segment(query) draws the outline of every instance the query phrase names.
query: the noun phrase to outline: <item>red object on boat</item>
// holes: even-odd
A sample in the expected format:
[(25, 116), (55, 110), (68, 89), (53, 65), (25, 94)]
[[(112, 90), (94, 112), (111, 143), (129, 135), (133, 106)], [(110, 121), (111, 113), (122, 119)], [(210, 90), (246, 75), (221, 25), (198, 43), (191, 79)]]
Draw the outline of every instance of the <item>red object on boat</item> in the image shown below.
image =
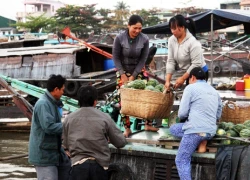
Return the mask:
[(236, 80), (236, 91), (244, 91), (245, 89), (245, 84), (244, 80)]

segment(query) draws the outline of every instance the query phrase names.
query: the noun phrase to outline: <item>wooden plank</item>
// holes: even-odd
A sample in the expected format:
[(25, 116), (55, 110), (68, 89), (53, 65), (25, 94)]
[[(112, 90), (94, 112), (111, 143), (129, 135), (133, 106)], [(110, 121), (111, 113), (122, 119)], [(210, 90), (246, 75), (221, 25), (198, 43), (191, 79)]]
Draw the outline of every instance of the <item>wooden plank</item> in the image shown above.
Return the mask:
[[(178, 149), (180, 145), (180, 142), (160, 142), (160, 146), (163, 148), (168, 149)], [(206, 152), (215, 153), (217, 152), (217, 146), (211, 146), (213, 147), (207, 146), (206, 151)]]
[(8, 122), (2, 122), (4, 123), (0, 123), (0, 131), (13, 131), (26, 130), (30, 130), (31, 124), (30, 122), (10, 122), (12, 123)]
[(6, 157), (1, 157), (0, 160), (1, 161), (14, 159), (26, 157), (29, 155), (27, 154), (23, 154), (19, 155), (15, 155)]
[(165, 146), (179, 146), (180, 144), (180, 142), (165, 142)]
[(217, 152), (217, 148), (215, 147), (208, 147), (207, 145), (207, 152), (216, 153)]
[(174, 149), (174, 147), (172, 146), (166, 146), (165, 144), (164, 148), (167, 149)]
[(126, 138), (127, 142), (132, 143), (139, 143), (151, 145), (159, 145), (159, 141), (155, 140), (140, 139)]

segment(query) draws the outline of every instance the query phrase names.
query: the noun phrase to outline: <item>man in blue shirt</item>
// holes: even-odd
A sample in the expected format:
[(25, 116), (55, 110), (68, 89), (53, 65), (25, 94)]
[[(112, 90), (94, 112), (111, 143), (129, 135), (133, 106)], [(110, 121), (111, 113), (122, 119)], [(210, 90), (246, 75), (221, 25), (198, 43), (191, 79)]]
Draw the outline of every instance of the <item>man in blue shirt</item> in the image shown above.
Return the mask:
[(180, 104), (178, 115), (179, 119), (186, 119), (186, 122), (182, 123), (175, 124), (170, 127), (170, 131), (174, 136), (182, 138), (175, 161), (178, 171), (181, 180), (191, 180), (191, 157), (193, 153), (199, 145), (198, 152), (206, 152), (206, 141), (212, 138), (216, 133), (217, 126), (215, 122), (220, 119), (222, 111), (222, 104), (221, 99), (217, 91), (213, 87), (206, 83), (205, 79), (206, 77), (204, 72), (201, 67), (196, 67), (191, 70), (189, 77), (189, 85), (185, 88)]

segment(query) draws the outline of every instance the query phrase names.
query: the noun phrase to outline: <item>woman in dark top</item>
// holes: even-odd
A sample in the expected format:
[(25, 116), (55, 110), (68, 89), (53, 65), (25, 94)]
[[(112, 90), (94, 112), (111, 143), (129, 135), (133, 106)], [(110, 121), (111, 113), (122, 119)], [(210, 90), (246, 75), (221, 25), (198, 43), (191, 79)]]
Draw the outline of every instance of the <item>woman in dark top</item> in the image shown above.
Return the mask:
[[(128, 29), (118, 35), (115, 39), (113, 47), (113, 58), (115, 65), (117, 69), (117, 90), (124, 84), (129, 81), (132, 81), (136, 79), (147, 79), (146, 75), (143, 68), (145, 65), (146, 59), (148, 55), (149, 47), (149, 40), (146, 34), (141, 33), (143, 22), (142, 18), (137, 15), (132, 15), (129, 19), (128, 25)], [(122, 120), (124, 124), (125, 130), (124, 134), (127, 138), (131, 133), (129, 116), (121, 115)], [(150, 126), (146, 123), (145, 129), (153, 130), (157, 129)], [(120, 99), (117, 100), (120, 102)]]

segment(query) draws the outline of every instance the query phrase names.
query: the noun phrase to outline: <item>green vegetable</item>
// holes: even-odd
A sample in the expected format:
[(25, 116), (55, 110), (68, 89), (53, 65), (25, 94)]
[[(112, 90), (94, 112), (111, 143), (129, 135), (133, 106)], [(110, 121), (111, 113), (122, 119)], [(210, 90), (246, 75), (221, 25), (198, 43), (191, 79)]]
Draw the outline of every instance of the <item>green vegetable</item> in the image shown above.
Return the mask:
[(162, 92), (159, 90), (154, 88), (154, 91), (157, 92)]
[(250, 120), (248, 120), (244, 122), (243, 125), (244, 125), (250, 128)]
[(157, 89), (161, 91), (162, 93), (164, 90), (164, 85), (163, 84), (159, 84), (155, 86), (155, 89)]
[(231, 144), (236, 145), (241, 145), (242, 143), (242, 141), (236, 140), (231, 140)]
[(241, 124), (238, 124), (234, 126), (233, 129), (235, 131), (238, 133), (241, 133), (239, 132), (243, 129), (246, 129), (247, 127), (245, 125)]
[(227, 131), (227, 130), (232, 129), (233, 129), (234, 125), (232, 122), (222, 122), (219, 124), (219, 128), (221, 128)]
[(221, 143), (225, 145), (230, 145), (231, 144), (231, 140), (222, 140)]
[(128, 88), (132, 88), (134, 83), (134, 81), (132, 81), (128, 83), (127, 86)]
[(231, 129), (231, 130), (226, 131), (226, 135), (230, 137), (239, 137), (239, 134), (235, 131)]
[(149, 86), (150, 85), (154, 87), (160, 83), (158, 81), (154, 79), (150, 79), (149, 81), (148, 79), (147, 86)]
[(230, 122), (228, 122), (227, 125), (227, 130), (232, 130), (234, 126), (234, 123)]
[(244, 138), (250, 137), (250, 130), (248, 129), (242, 129), (240, 132), (240, 137), (246, 137)]
[(218, 135), (226, 135), (226, 131), (223, 129), (218, 129), (216, 133)]
[(156, 89), (151, 85), (148, 86), (147, 87), (146, 85), (145, 90), (149, 90), (154, 91)]
[(128, 83), (128, 87), (130, 87), (136, 89), (145, 89), (146, 86), (143, 80), (135, 80), (133, 81)]
[(225, 122), (221, 122), (218, 127), (221, 129), (222, 129), (226, 130), (227, 128), (227, 123)]

